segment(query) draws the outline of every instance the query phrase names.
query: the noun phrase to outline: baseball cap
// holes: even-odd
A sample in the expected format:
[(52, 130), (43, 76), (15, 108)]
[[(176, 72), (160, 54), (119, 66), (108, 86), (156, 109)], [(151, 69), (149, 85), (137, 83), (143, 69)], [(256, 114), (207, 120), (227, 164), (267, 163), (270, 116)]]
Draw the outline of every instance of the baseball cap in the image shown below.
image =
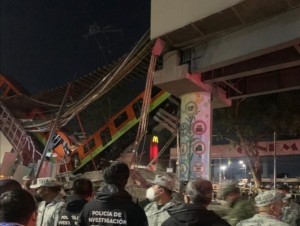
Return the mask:
[(284, 196), (280, 193), (272, 190), (273, 191), (265, 191), (259, 194), (255, 197), (255, 202), (257, 207), (263, 207), (269, 205), (278, 201), (283, 200)]
[(159, 185), (171, 191), (174, 189), (175, 185), (174, 180), (171, 178), (166, 176), (156, 175), (154, 179), (155, 180), (148, 180), (149, 183), (153, 185)]
[(61, 186), (61, 184), (54, 178), (49, 177), (46, 177), (42, 178), (38, 178), (35, 180), (33, 182), (30, 186), (30, 188), (35, 189), (43, 186), (46, 187), (54, 187)]

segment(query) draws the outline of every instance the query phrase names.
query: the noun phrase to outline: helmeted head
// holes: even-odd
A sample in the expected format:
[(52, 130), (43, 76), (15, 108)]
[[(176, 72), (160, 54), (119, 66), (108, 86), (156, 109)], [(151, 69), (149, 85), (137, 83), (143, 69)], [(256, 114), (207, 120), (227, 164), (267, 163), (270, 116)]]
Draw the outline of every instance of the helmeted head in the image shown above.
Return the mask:
[(151, 201), (157, 201), (164, 197), (167, 199), (171, 199), (172, 193), (173, 189), (174, 191), (175, 184), (173, 179), (167, 176), (160, 175), (156, 175), (154, 179), (155, 180), (148, 180), (148, 183), (152, 186), (148, 188), (146, 192), (146, 198), (150, 200)]
[(267, 212), (267, 213), (276, 217), (279, 219), (281, 217), (282, 213), (283, 201), (284, 195), (278, 192), (273, 190), (272, 191), (268, 190), (270, 191), (265, 191), (259, 194), (255, 197), (255, 201), (256, 205), (262, 213), (263, 212)]
[(31, 186), (30, 184), (30, 188), (33, 189), (35, 189), (37, 194), (42, 200), (49, 201), (49, 202), (56, 197), (59, 193), (62, 187), (60, 183), (54, 178), (50, 177), (45, 177), (43, 178), (37, 178), (35, 181), (34, 179)]

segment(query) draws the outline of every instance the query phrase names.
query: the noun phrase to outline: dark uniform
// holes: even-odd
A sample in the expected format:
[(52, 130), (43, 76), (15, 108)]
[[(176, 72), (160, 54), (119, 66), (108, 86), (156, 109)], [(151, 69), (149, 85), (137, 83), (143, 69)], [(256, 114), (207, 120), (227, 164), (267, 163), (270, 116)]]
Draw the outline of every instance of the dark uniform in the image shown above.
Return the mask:
[(220, 226), (230, 226), (226, 221), (221, 218), (212, 211), (208, 210), (203, 207), (202, 209), (199, 205), (193, 204), (180, 204), (168, 210), (168, 211), (171, 216), (170, 218), (165, 221), (162, 225), (163, 226), (183, 226), (181, 225), (190, 226), (201, 226), (199, 225), (211, 226), (215, 225)]
[(96, 199), (91, 201), (85, 205), (81, 214), (80, 213), (79, 221), (78, 225), (83, 226), (91, 226), (95, 225), (108, 226), (118, 226), (122, 225), (137, 226), (146, 226), (148, 225), (146, 216), (144, 210), (136, 204), (132, 202), (132, 198), (130, 194), (125, 190), (117, 187), (117, 186), (112, 184), (108, 184), (101, 188), (97, 195)]
[(62, 226), (69, 225), (73, 226), (77, 225), (77, 223), (79, 215), (87, 201), (76, 195), (68, 197), (67, 202), (63, 208), (62, 208), (59, 219), (57, 225), (58, 226)]

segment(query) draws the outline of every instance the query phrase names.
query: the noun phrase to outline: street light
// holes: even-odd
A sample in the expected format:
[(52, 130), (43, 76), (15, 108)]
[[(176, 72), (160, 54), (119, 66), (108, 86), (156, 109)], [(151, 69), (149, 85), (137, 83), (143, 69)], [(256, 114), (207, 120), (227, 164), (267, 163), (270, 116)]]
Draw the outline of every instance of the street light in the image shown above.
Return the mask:
[(219, 168), (223, 171), (225, 171), (227, 168), (227, 166), (223, 165)]

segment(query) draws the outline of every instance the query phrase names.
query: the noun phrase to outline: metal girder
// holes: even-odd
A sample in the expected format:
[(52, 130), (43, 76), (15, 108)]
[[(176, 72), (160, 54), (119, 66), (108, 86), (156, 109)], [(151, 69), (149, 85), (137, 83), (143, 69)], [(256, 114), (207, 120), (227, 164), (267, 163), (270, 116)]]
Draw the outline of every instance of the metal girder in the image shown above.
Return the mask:
[(245, 77), (251, 76), (264, 73), (268, 73), (274, 71), (295, 67), (300, 65), (300, 60), (296, 60), (296, 61), (289, 62), (266, 67), (260, 68), (244, 71), (237, 73), (223, 76), (221, 75), (217, 77), (211, 79), (207, 79), (204, 77), (203, 76), (203, 81), (208, 82), (217, 82), (224, 81)]
[(234, 87), (238, 90), (242, 92), (240, 93), (233, 89), (227, 86), (227, 97), (230, 99), (237, 99), (249, 97), (262, 95), (281, 92), (293, 90), (300, 89), (300, 66), (297, 67), (284, 69), (279, 71), (275, 71), (268, 73), (247, 77), (245, 77), (230, 81), (234, 84)]
[(151, 33), (150, 35), (152, 40), (168, 33), (176, 30), (194, 21), (198, 21), (206, 18), (211, 15), (219, 13), (221, 11), (238, 4), (242, 0), (225, 0), (227, 1), (213, 0), (208, 1), (206, 0), (196, 0), (191, 1), (181, 0), (163, 0), (165, 1), (157, 0), (151, 0)]
[(298, 45), (296, 45), (294, 46), (298, 53), (300, 54), (300, 46)]
[(296, 8), (288, 12), (255, 24), (222, 37), (213, 40), (198, 46), (194, 47), (193, 52), (194, 58), (191, 62), (191, 72), (203, 72), (212, 70), (243, 61), (272, 52), (292, 46), (298, 45), (300, 42), (300, 30), (296, 28), (300, 27), (300, 8)]

